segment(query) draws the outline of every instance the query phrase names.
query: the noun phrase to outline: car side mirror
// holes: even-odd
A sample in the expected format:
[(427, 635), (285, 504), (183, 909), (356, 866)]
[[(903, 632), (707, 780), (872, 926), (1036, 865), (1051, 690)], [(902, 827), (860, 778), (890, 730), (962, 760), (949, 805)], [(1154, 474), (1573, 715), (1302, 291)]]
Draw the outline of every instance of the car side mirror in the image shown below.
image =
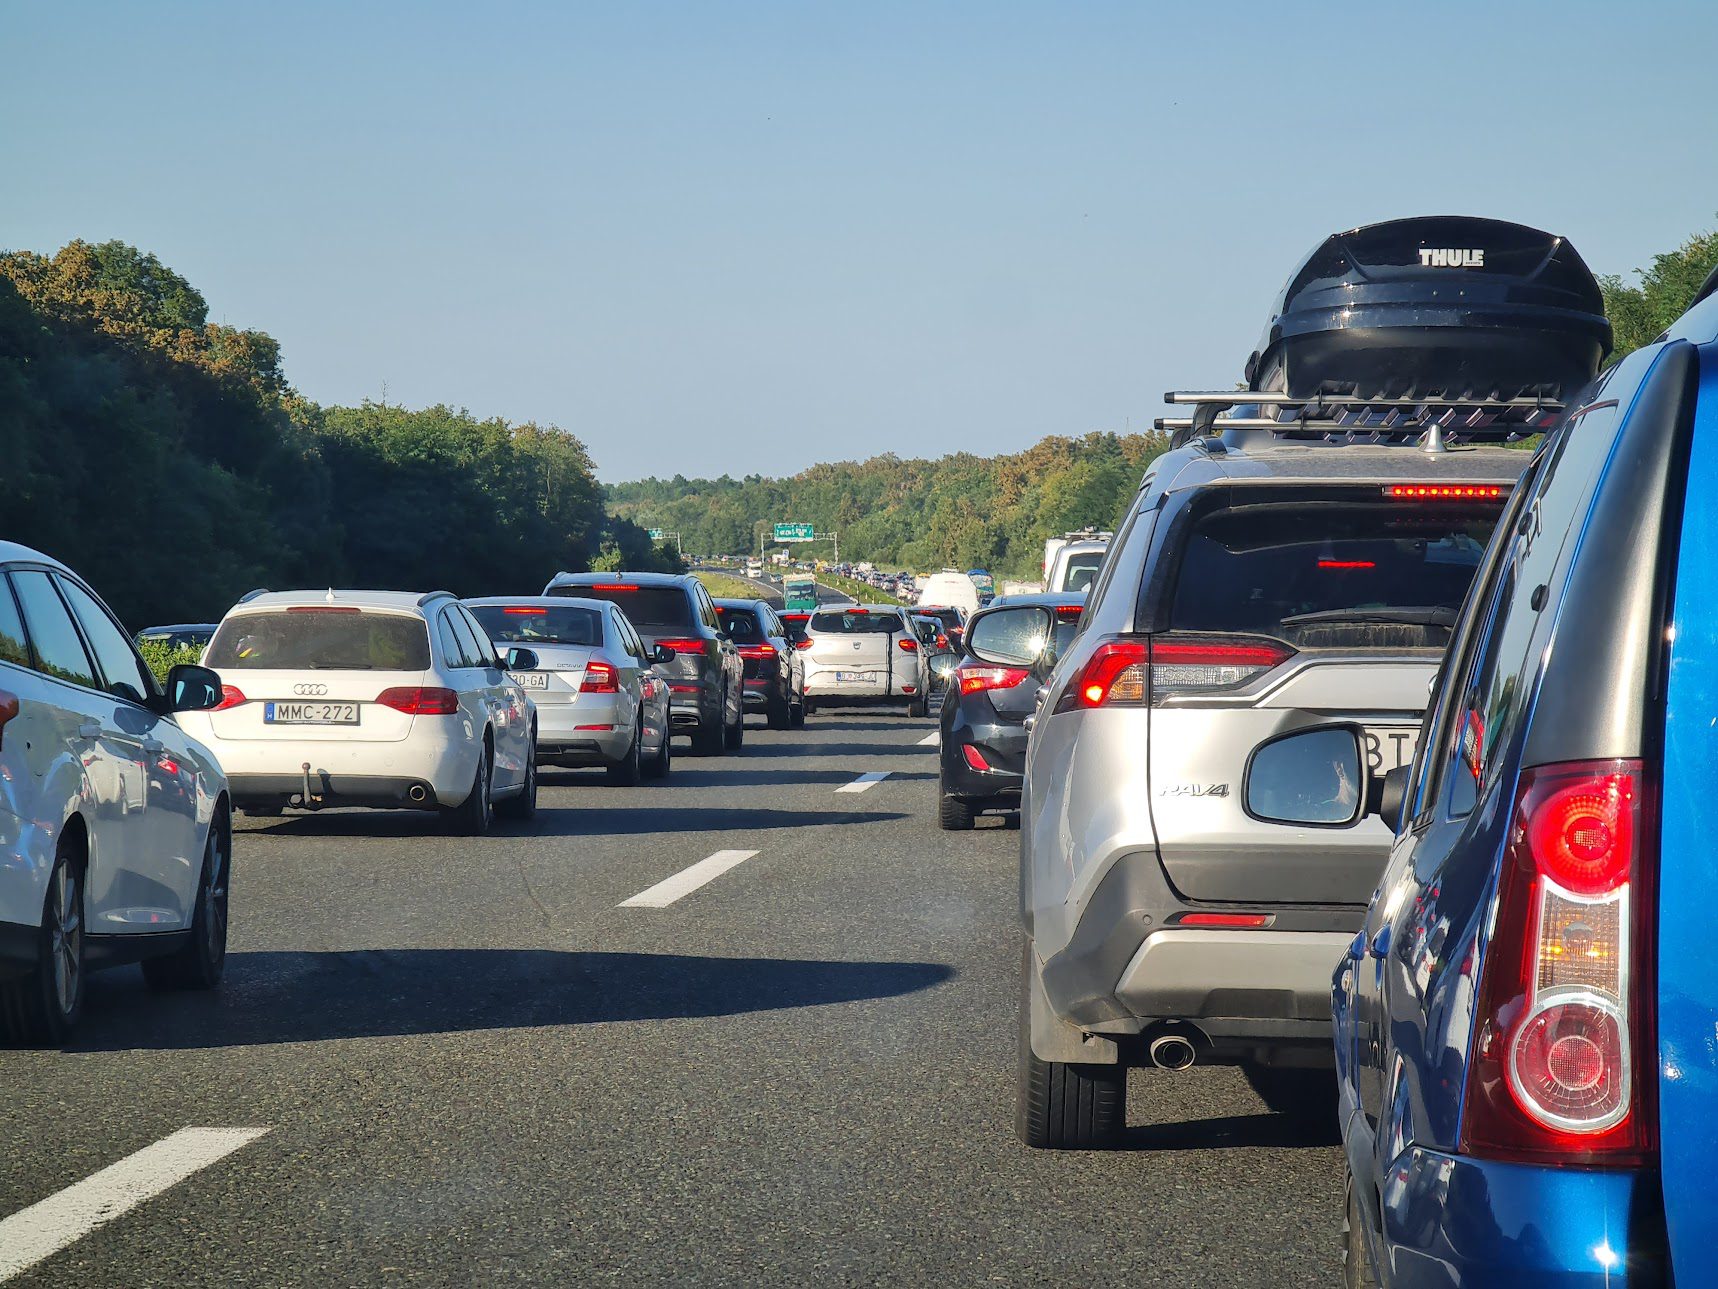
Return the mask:
[(663, 645), (657, 644), (650, 655), (650, 662), (659, 665), (665, 665), (673, 662), (675, 655), (674, 651)]
[(1277, 738), (1256, 748), (1247, 767), (1243, 793), (1244, 810), (1252, 817), (1268, 822), (1320, 827), (1347, 827), (1360, 819), (1368, 802), (1370, 782), (1358, 727), (1347, 724), (1331, 724), (1300, 730)]
[(510, 671), (529, 670), (536, 669), (540, 664), (539, 656), (532, 649), (521, 647), (511, 647), (506, 650), (503, 659), (505, 669)]
[(1017, 667), (1034, 667), (1044, 659), (1053, 638), (1054, 614), (1044, 607), (1023, 605), (1004, 607), (979, 613), (967, 624), (964, 641), (966, 652), (978, 661), (993, 665)]
[(1375, 779), (1376, 792), (1368, 804), (1368, 813), (1377, 814), (1393, 834), (1399, 831), (1411, 767), (1399, 766), (1390, 770), (1380, 779)]
[(944, 653), (933, 656), (929, 667), (934, 677), (946, 684), (957, 670), (957, 661), (951, 654)]
[(169, 710), (173, 712), (209, 710), (221, 704), (223, 691), (220, 676), (213, 670), (195, 664), (180, 664), (170, 668), (165, 687)]

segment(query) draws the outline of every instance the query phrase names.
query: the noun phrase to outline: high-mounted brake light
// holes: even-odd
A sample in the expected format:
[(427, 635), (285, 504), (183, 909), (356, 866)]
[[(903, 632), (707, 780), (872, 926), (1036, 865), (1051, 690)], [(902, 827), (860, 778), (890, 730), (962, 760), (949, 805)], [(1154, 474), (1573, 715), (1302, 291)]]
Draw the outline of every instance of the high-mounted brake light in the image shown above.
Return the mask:
[(216, 711), (226, 710), (243, 704), (248, 701), (244, 693), (237, 687), (229, 684), (223, 684), (221, 688), (221, 701), (211, 710)]
[(1397, 500), (1498, 500), (1507, 496), (1510, 490), (1507, 486), (1491, 484), (1444, 484), (1421, 483), (1417, 484), (1388, 484), (1383, 486), (1383, 494), (1387, 499)]
[(995, 666), (960, 667), (956, 673), (962, 695), (991, 690), (1013, 688), (1024, 682), (1030, 674), (1027, 668)]
[(1643, 842), (1645, 780), (1639, 761), (1600, 761), (1537, 767), (1523, 770), (1502, 862), (1493, 931), (1484, 955), (1462, 1118), (1462, 1151), (1491, 1158), (1567, 1164), (1638, 1163), (1657, 1149), (1651, 1079), (1642, 1074), (1655, 1049), (1650, 1021), (1651, 961), (1650, 869)]
[(586, 662), (584, 676), (580, 686), (580, 693), (610, 694), (618, 693), (618, 671), (614, 664), (603, 658), (591, 658)]
[(419, 716), (455, 715), (460, 711), (458, 696), (454, 690), (441, 687), (391, 687), (381, 692), (375, 702), (408, 715)]
[(590, 589), (597, 591), (610, 592), (630, 592), (635, 591), (639, 588), (633, 584), (592, 584)]
[(1376, 568), (1376, 562), (1369, 560), (1349, 560), (1319, 559), (1316, 566), (1322, 570), (1368, 570)]
[(1062, 620), (1077, 620), (1083, 615), (1084, 605), (1058, 605), (1055, 610), (1057, 617)]
[(917, 651), (919, 646), (917, 640), (913, 638), (903, 637), (897, 640), (897, 647), (904, 652), (912, 653)]
[(548, 612), (547, 607), (535, 606), (508, 606), (503, 609), (504, 615), (525, 616), (546, 616)]

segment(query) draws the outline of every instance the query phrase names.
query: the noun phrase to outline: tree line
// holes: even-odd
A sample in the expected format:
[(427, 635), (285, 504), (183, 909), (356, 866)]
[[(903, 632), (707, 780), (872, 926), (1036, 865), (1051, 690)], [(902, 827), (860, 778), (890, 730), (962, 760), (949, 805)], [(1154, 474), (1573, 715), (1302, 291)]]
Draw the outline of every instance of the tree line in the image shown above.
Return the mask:
[[(1135, 493), (1145, 466), (1168, 446), (1164, 436), (1093, 433), (1080, 438), (1050, 437), (1021, 453), (984, 457), (963, 453), (932, 460), (880, 456), (861, 461), (818, 465), (789, 478), (650, 478), (608, 487), (611, 511), (643, 524), (677, 529), (688, 551), (735, 555), (759, 549), (760, 521), (813, 521), (819, 530), (839, 532), (842, 557), (922, 570), (944, 566), (984, 567), (999, 575), (1037, 578), (1045, 538), (1089, 524), (1112, 528)], [(1615, 333), (1615, 359), (1651, 341), (1684, 311), (1718, 260), (1718, 231), (1699, 234), (1630, 275), (1601, 276), (1600, 285)]]
[(155, 257), (119, 242), (73, 242), (51, 256), (19, 251), (0, 254), (0, 534), (59, 557), (91, 581), (128, 625), (215, 619), (248, 588), (334, 585), (452, 590), (460, 594), (537, 591), (557, 571), (598, 565), (667, 568), (676, 562), (625, 519), (609, 515), (585, 444), (559, 428), (480, 418), (443, 405), (416, 410), (367, 402), (359, 407), (321, 407), (295, 392), (282, 371), (278, 343), (265, 333), (210, 323), (202, 294)]

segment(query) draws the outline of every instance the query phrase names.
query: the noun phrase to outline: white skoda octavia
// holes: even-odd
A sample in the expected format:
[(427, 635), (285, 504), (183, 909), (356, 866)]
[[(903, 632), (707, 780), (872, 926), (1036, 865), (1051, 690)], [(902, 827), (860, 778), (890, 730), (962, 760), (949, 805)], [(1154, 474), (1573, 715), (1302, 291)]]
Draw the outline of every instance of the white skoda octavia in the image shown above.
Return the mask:
[(273, 815), (288, 807), (309, 810), (341, 806), (442, 810), (456, 830), (472, 834), (486, 832), (495, 813), (529, 819), (536, 810), (535, 706), (508, 673), (509, 667), (528, 671), (538, 661), (530, 650), (514, 649), (503, 659), (479, 624), (452, 594), (328, 590), (256, 593), (227, 612), (203, 658), (223, 683), (219, 706), (185, 720), (216, 753), (227, 772), (233, 801), (249, 815)]

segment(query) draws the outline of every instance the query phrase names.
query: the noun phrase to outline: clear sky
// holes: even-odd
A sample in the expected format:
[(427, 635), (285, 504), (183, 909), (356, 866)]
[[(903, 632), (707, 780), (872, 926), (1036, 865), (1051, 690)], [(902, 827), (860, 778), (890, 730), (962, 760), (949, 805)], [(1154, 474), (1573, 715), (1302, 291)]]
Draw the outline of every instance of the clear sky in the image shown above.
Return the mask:
[(603, 476), (787, 473), (823, 459), (1016, 450), (1045, 435), (1147, 426), (1163, 389), (1232, 383), (1289, 268), (1325, 233), (1386, 217), (1460, 211), (1516, 219), (1568, 235), (1597, 271), (1627, 271), (1718, 221), (1718, 3), (1174, 4), (785, 3), (77, 5), (0, 0), (0, 247), (51, 251), (72, 238), (125, 240), (155, 253), (202, 289), (216, 318), (276, 335), (290, 380), (317, 401), (435, 403), (562, 425), (586, 440)]

